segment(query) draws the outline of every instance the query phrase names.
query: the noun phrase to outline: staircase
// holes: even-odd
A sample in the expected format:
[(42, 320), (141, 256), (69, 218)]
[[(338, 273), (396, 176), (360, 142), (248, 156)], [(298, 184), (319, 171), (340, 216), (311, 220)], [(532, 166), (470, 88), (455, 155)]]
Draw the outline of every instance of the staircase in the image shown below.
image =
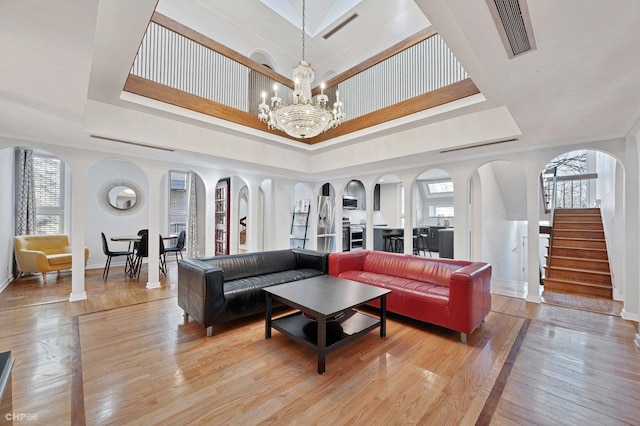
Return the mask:
[(584, 208), (580, 209), (555, 209), (550, 245), (547, 250), (544, 285), (546, 290), (590, 295), (612, 299), (612, 283), (606, 244), (600, 210), (599, 208)]

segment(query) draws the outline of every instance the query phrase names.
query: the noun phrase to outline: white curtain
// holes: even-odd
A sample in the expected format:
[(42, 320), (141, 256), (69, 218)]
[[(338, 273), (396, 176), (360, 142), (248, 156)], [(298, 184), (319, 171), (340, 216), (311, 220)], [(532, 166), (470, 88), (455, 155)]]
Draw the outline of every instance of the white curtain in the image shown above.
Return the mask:
[(31, 235), (36, 233), (36, 209), (33, 152), (31, 149), (17, 148), (17, 177), (16, 182), (17, 186), (16, 191), (16, 235)]
[(200, 257), (198, 238), (198, 226), (197, 203), (197, 177), (194, 172), (190, 172), (188, 180), (189, 187), (188, 206), (187, 229), (187, 258), (196, 258)]

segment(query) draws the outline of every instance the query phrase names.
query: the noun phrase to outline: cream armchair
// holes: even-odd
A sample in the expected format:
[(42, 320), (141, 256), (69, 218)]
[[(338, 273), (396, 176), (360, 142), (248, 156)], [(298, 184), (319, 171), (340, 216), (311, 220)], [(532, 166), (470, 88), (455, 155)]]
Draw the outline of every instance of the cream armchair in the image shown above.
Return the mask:
[[(23, 235), (14, 237), (15, 255), (17, 266), (21, 276), (24, 273), (42, 273), (43, 280), (46, 284), (46, 274), (47, 272), (71, 269), (72, 263), (71, 247), (67, 235)], [(85, 266), (89, 257), (89, 249), (85, 247)]]

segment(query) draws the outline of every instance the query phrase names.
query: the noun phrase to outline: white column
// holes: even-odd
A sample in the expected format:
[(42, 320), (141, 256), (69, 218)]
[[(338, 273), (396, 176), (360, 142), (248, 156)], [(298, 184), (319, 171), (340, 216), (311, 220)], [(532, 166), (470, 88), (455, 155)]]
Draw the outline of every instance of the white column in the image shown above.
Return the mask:
[(291, 248), (291, 243), (290, 239), (291, 225), (292, 199), (292, 191), (294, 184), (289, 181), (283, 181), (279, 180), (275, 181), (274, 196), (274, 211), (275, 215), (274, 222), (274, 239), (275, 245), (273, 250)]
[(247, 179), (248, 197), (247, 220), (247, 251), (252, 252), (261, 251), (258, 246), (260, 232), (262, 232), (263, 223), (263, 219), (260, 213), (260, 188), (261, 180), (257, 179)]
[(146, 288), (151, 289), (161, 287), (159, 279), (159, 256), (160, 214), (167, 214), (161, 207), (160, 202), (161, 180), (164, 172), (159, 170), (148, 168), (144, 168), (149, 182), (148, 188), (149, 192), (148, 201), (149, 215), (148, 232), (148, 275)]
[(85, 211), (86, 180), (88, 168), (85, 164), (75, 164), (72, 168), (72, 188), (71, 211), (72, 219), (71, 224), (72, 270), (72, 288), (69, 298), (69, 302), (84, 300), (88, 299), (85, 289)]
[[(640, 150), (638, 146), (640, 142), (640, 129), (636, 129), (637, 134), (632, 134), (626, 138), (625, 167), (625, 237), (624, 288), (623, 292), (624, 304), (622, 311), (622, 317), (627, 320), (640, 321), (640, 294), (638, 280), (640, 260), (640, 251), (638, 247), (638, 240), (640, 236), (640, 220), (637, 213), (640, 206), (640, 191), (638, 185), (640, 178)], [(635, 342), (640, 348), (640, 336), (636, 334)]]
[(404, 252), (406, 254), (413, 254), (413, 207), (412, 186), (413, 178), (405, 177), (401, 178), (404, 192)]
[(541, 170), (535, 165), (530, 165), (527, 169), (526, 179), (527, 195), (527, 217), (528, 223), (527, 227), (528, 241), (528, 256), (527, 263), (528, 269), (527, 273), (528, 289), (527, 295), (525, 300), (529, 302), (540, 303), (541, 301), (540, 289), (539, 256), (539, 224), (540, 218), (539, 214), (540, 210), (540, 202), (539, 197), (541, 192), (540, 185), (540, 174)]
[(343, 230), (342, 219), (344, 214), (343, 207), (343, 198), (346, 182), (331, 182), (333, 186), (335, 191), (336, 196), (335, 203), (335, 228), (336, 232), (335, 243), (336, 247), (335, 248), (336, 252), (342, 252), (343, 248)]
[(449, 171), (453, 184), (454, 192), (453, 198), (454, 210), (454, 259), (461, 259), (468, 260), (471, 258), (470, 253), (470, 221), (469, 204), (470, 196), (469, 191), (470, 187), (469, 182), (469, 170), (458, 170), (456, 171)]

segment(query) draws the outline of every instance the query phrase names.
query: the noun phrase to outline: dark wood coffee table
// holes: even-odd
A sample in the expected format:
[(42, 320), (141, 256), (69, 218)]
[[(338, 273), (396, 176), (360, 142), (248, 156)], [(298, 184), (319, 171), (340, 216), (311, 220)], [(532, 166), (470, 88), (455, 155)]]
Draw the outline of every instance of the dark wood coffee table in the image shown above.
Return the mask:
[[(264, 288), (266, 295), (266, 314), (265, 339), (271, 338), (272, 327), (297, 342), (318, 353), (318, 374), (325, 373), (325, 355), (380, 326), (380, 337), (386, 337), (386, 297), (391, 291), (386, 289), (326, 275)], [(380, 297), (380, 316), (376, 317), (354, 310), (354, 308)], [(273, 299), (300, 311), (276, 319), (272, 318)]]

